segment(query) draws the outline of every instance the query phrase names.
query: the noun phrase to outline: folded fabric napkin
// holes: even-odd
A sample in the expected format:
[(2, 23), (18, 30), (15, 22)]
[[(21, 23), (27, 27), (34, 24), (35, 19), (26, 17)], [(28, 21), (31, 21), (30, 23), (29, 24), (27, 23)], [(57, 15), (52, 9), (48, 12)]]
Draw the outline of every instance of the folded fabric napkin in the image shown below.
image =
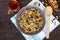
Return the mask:
[[(43, 40), (45, 38), (46, 34), (46, 25), (45, 25), (41, 32), (37, 34), (33, 35), (29, 35), (25, 34), (20, 31), (25, 38), (27, 40)], [(54, 23), (51, 21), (55, 18), (52, 14), (50, 17), (50, 32), (52, 32), (57, 26), (58, 28), (59, 23), (60, 24), (58, 20), (55, 20), (56, 22), (55, 26)], [(45, 8), (43, 4), (38, 0), (32, 0), (28, 5), (34, 5), (34, 2), (37, 1), (37, 4), (41, 3), (40, 4), (40, 6), (36, 5), (38, 7), (39, 7), (43, 12)], [(19, 30), (18, 26), (16, 24), (16, 18), (17, 14), (15, 15), (11, 18), (12, 23), (17, 27), (18, 31)]]

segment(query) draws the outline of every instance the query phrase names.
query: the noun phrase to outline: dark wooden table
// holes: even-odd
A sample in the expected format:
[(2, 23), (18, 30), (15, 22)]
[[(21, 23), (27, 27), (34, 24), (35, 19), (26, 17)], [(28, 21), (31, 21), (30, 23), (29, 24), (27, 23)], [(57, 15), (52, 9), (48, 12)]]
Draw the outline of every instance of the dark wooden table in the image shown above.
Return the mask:
[[(0, 0), (0, 40), (25, 40), (25, 39), (15, 26), (11, 21), (10, 19), (12, 16), (13, 15), (8, 15), (8, 2), (11, 0)], [(49, 40), (60, 40), (60, 24), (54, 31), (50, 33), (50, 36)], [(29, 3), (31, 0), (17, 0), (20, 2), (21, 6), (21, 8)], [(59, 17), (59, 19), (58, 19), (60, 22), (60, 12), (59, 14), (55, 13), (54, 16), (58, 15)], [(45, 38), (44, 40), (46, 40)]]

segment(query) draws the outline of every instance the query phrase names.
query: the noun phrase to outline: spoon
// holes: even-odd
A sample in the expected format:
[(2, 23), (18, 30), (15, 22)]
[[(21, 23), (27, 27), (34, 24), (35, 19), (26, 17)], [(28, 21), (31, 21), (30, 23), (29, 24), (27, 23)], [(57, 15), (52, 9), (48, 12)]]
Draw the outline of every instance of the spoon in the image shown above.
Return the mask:
[(49, 39), (49, 35), (50, 29), (49, 31), (50, 27), (50, 16), (52, 15), (53, 11), (52, 7), (51, 6), (47, 6), (45, 9), (46, 21), (46, 39)]

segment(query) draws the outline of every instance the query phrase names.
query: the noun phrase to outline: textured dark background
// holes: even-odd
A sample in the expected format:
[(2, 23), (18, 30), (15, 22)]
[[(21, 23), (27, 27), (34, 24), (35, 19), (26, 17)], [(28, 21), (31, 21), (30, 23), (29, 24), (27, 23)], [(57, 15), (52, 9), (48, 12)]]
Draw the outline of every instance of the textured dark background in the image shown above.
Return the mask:
[[(14, 25), (10, 20), (10, 18), (13, 17), (11, 16), (15, 14), (8, 15), (8, 2), (11, 0), (0, 0), (0, 40), (25, 40), (25, 39), (22, 35)], [(54, 31), (50, 33), (50, 37), (49, 40), (60, 40), (60, 24), (59, 27), (57, 27)], [(21, 6), (21, 8), (29, 3), (31, 0), (17, 0), (20, 2)], [(54, 13), (54, 16), (58, 15), (59, 17), (59, 19), (58, 19), (60, 22), (60, 13)], [(46, 40), (45, 38), (44, 40)]]

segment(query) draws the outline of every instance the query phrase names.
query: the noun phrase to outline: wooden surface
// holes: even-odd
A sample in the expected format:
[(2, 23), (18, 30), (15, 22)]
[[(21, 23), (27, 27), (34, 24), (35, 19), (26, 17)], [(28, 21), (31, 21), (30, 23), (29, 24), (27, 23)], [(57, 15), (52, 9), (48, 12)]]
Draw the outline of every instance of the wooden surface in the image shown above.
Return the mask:
[[(12, 16), (13, 15), (8, 15), (8, 2), (11, 0), (0, 0), (0, 40), (25, 40), (25, 39), (18, 30), (15, 26), (11, 21), (10, 19)], [(60, 40), (60, 24), (59, 27), (57, 27), (51, 34), (50, 32), (50, 36), (49, 40)], [(21, 8), (29, 3), (31, 0), (17, 0), (20, 2), (21, 6)], [(57, 14), (59, 17), (59, 19), (58, 19), (60, 22), (60, 14), (56, 13), (54, 13), (55, 17)], [(46, 40), (45, 38), (44, 40)]]

